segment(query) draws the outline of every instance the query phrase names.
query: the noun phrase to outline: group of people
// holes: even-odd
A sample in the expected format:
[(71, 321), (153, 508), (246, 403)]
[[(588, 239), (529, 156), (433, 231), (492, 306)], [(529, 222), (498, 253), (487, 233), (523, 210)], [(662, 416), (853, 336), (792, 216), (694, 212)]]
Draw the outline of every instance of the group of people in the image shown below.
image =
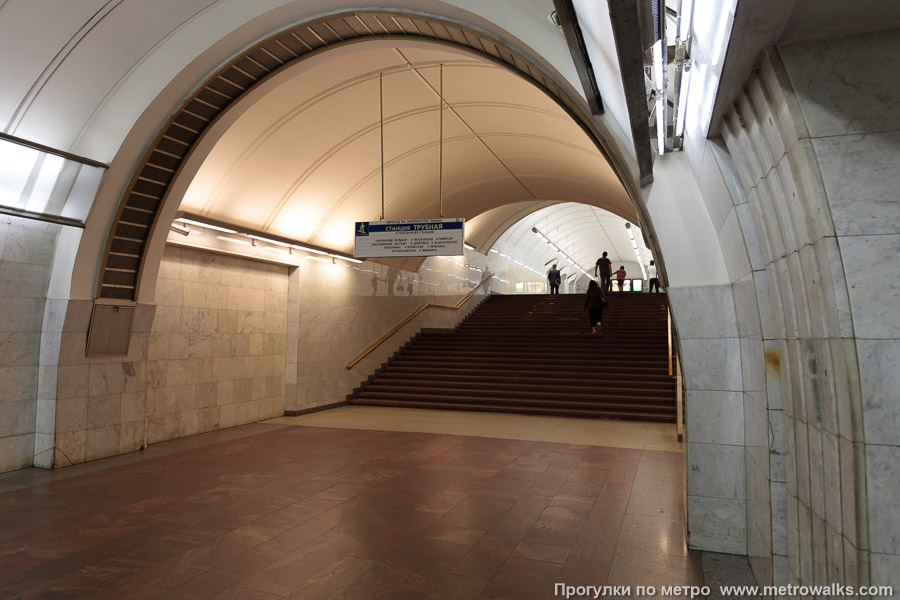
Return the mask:
[[(611, 291), (612, 281), (612, 276), (615, 275), (618, 283), (618, 290), (623, 290), (627, 273), (623, 264), (617, 271), (612, 272), (612, 264), (607, 252), (603, 252), (601, 257), (595, 263), (594, 278), (589, 283), (585, 300), (584, 307), (588, 312), (593, 334), (598, 334), (601, 330), (603, 308), (609, 305), (605, 294)], [(559, 294), (559, 287), (561, 283), (561, 273), (556, 263), (548, 272), (548, 281), (551, 294)], [(648, 268), (649, 282), (649, 292), (659, 291), (659, 281), (655, 261), (651, 260)], [(598, 275), (600, 280), (599, 286), (597, 280)]]
[[(594, 277), (600, 277), (600, 285), (605, 292), (611, 292), (611, 283), (613, 274), (616, 277), (619, 291), (624, 290), (624, 283), (627, 273), (623, 264), (620, 268), (614, 272), (612, 270), (612, 263), (608, 256), (608, 252), (603, 252), (601, 257), (596, 261)], [(649, 291), (653, 293), (654, 287), (659, 293), (659, 281), (654, 260), (651, 260), (648, 268), (649, 282)]]

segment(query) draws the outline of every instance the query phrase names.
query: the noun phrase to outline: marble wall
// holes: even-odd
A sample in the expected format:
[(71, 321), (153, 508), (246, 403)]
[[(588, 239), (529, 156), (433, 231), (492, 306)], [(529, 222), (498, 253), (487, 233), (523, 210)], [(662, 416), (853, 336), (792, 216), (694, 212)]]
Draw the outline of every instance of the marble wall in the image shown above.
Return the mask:
[(45, 328), (46, 297), (59, 226), (0, 214), (0, 383), (0, 472), (31, 466), (35, 449), (37, 412), (42, 345), (42, 333)]
[[(534, 280), (534, 274), (493, 255), (489, 258), (479, 253), (467, 250), (463, 257), (433, 257), (426, 259), (418, 272), (409, 272), (371, 262), (358, 265), (339, 261), (334, 264), (317, 261), (305, 261), (292, 271), (289, 287), (287, 400), (286, 410), (300, 412), (341, 402), (399, 348), (423, 328), (453, 328), (492, 291), (512, 291), (516, 281)], [(381, 337), (424, 304), (454, 305), (481, 281), (485, 271), (496, 273), (495, 277), (459, 310), (429, 308), (395, 334), (391, 339), (350, 369), (346, 366)]]
[[(695, 547), (721, 549), (708, 523), (736, 516), (737, 502), (745, 502), (746, 549), (760, 583), (900, 584), (900, 515), (897, 511), (900, 405), (896, 391), (900, 302), (897, 280), (900, 251), (899, 171), (892, 164), (900, 146), (897, 111), (900, 90), (888, 61), (872, 59), (900, 51), (900, 33), (890, 32), (778, 48), (767, 53), (742, 94), (722, 122), (722, 139), (687, 138), (686, 153), (714, 223), (731, 285), (669, 289), (680, 337), (687, 389), (689, 528)], [(743, 489), (734, 474), (742, 469)]]
[[(900, 272), (900, 172), (895, 164), (900, 148), (900, 87), (891, 58), (900, 50), (900, 32), (894, 31), (780, 48), (778, 52), (796, 99), (791, 112), (802, 136), (794, 147), (811, 165), (812, 176), (800, 184), (809, 202), (807, 210), (821, 217), (810, 226), (797, 225), (795, 234), (818, 238), (813, 249), (800, 259), (803, 287), (811, 298), (810, 311), (797, 316), (808, 319), (812, 341), (787, 347), (798, 364), (793, 374), (791, 404), (785, 401), (785, 438), (797, 448), (796, 467), (789, 461), (788, 518), (793, 521), (796, 507), (797, 539), (813, 539), (813, 560), (790, 561), (791, 575), (805, 581), (824, 573), (833, 578), (900, 587), (900, 512), (896, 499), (900, 493), (900, 396), (895, 385), (900, 354), (900, 287), (897, 283)], [(816, 76), (827, 64), (829, 77)], [(796, 169), (806, 177), (805, 164)], [(803, 481), (808, 470), (810, 484)]]
[(150, 333), (147, 355), (147, 442), (151, 443), (257, 421), (282, 415), (284, 410), (284, 383), (286, 342), (288, 269), (283, 266), (170, 245), (166, 247), (160, 268), (156, 294), (156, 313)]
[[(46, 364), (55, 376), (49, 399), (45, 400), (47, 450), (54, 459), (38, 462), (39, 466), (62, 466), (138, 450), (144, 445), (340, 403), (386, 359), (423, 327), (453, 328), (492, 291), (513, 291), (516, 281), (533, 279), (530, 272), (501, 259), (467, 251), (465, 257), (429, 257), (416, 273), (372, 263), (327, 262), (300, 260), (292, 266), (169, 244), (165, 247), (154, 305), (137, 305), (127, 357), (88, 358), (84, 355), (93, 302), (89, 301), (48, 301), (58, 325), (57, 344), (56, 358)], [(452, 306), (473, 288), (488, 270), (498, 274), (460, 311), (429, 309), (350, 371), (347, 363), (425, 302)], [(17, 465), (31, 465), (31, 448)], [(32, 400), (31, 435), (29, 443), (34, 443), (34, 404)]]

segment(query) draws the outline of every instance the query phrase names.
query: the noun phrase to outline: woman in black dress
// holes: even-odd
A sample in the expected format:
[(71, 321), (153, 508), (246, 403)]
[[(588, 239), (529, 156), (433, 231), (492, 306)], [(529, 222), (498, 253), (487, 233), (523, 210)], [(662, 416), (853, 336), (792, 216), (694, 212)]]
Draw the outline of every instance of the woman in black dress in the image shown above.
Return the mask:
[(608, 304), (605, 296), (601, 288), (593, 278), (589, 283), (585, 300), (584, 307), (588, 312), (592, 329), (592, 334), (598, 334), (601, 330), (601, 325), (603, 308)]

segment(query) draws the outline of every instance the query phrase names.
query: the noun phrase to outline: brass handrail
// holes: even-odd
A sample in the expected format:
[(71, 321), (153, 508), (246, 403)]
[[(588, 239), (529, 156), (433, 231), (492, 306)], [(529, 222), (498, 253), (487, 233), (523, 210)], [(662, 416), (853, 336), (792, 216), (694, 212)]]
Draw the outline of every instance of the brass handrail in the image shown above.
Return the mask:
[(391, 337), (412, 320), (421, 313), (428, 308), (436, 308), (452, 310), (458, 310), (486, 283), (492, 278), (493, 273), (487, 273), (483, 280), (478, 284), (462, 299), (457, 304), (452, 306), (437, 304), (425, 303), (366, 350), (346, 366), (347, 369), (351, 369), (358, 363)]
[(667, 307), (667, 325), (668, 347), (668, 375), (671, 376), (673, 375), (673, 342), (672, 327), (671, 310)]

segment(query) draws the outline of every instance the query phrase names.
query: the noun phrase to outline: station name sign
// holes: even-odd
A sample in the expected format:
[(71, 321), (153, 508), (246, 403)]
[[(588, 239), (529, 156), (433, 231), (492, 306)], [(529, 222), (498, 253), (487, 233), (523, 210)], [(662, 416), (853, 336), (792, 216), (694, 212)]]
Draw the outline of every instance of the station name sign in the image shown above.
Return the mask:
[(464, 254), (464, 218), (446, 218), (442, 219), (355, 222), (355, 257), (360, 258), (426, 256), (456, 256)]

